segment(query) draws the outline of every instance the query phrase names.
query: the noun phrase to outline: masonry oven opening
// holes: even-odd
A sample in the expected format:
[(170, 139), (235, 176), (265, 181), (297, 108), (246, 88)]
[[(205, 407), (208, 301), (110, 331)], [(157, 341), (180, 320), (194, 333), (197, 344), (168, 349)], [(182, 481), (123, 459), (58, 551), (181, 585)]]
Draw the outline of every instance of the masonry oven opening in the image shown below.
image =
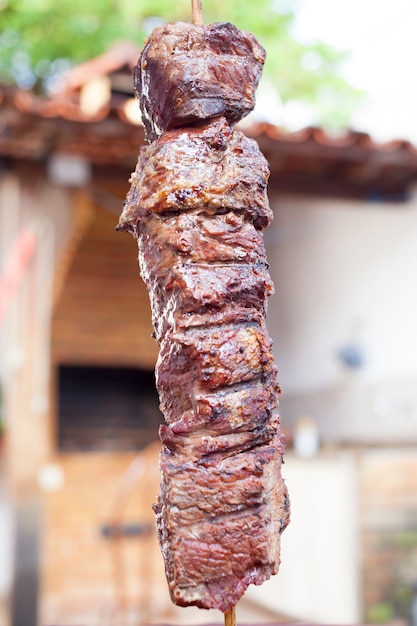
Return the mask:
[(96, 451), (139, 450), (158, 438), (158, 427), (163, 420), (156, 391), (153, 371), (134, 368), (62, 365), (58, 369), (58, 407), (57, 446), (60, 451)]

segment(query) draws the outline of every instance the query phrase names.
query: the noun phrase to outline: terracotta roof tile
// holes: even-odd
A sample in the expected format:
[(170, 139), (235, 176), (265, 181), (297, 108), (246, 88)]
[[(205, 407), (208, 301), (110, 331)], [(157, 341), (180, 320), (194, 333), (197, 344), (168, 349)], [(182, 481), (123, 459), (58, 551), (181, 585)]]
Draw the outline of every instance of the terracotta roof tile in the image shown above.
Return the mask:
[[(59, 93), (43, 97), (9, 86), (0, 86), (0, 155), (17, 159), (40, 160), (57, 150), (83, 156), (96, 164), (133, 169), (136, 161), (139, 145), (144, 141), (138, 105), (134, 97), (133, 88), (128, 92), (119, 85), (131, 85), (130, 69), (137, 61), (140, 50), (136, 45), (123, 43), (114, 47), (104, 54), (75, 68), (68, 73), (65, 84)], [(325, 187), (336, 193), (392, 194), (401, 196), (417, 178), (417, 148), (405, 139), (378, 144), (367, 133), (350, 130), (336, 135), (318, 127), (307, 127), (292, 133), (268, 123), (253, 121), (249, 117), (238, 126), (250, 137), (256, 139), (271, 165), (271, 184), (309, 191)], [(96, 102), (90, 113), (82, 105), (82, 91), (92, 80), (108, 76), (114, 79), (103, 101)]]
[(106, 118), (110, 110), (110, 106), (104, 106), (100, 108), (98, 112), (93, 115), (88, 115), (83, 112), (78, 103), (74, 102), (67, 98), (61, 97), (48, 98), (36, 97), (31, 93), (26, 91), (17, 91), (12, 99), (18, 111), (32, 115), (48, 118), (61, 118), (72, 121), (83, 122), (89, 122), (98, 121)]
[(141, 49), (135, 43), (123, 41), (115, 44), (106, 52), (73, 68), (67, 73), (58, 96), (69, 94), (79, 89), (89, 81), (97, 77), (108, 75), (124, 67), (132, 69), (137, 62)]

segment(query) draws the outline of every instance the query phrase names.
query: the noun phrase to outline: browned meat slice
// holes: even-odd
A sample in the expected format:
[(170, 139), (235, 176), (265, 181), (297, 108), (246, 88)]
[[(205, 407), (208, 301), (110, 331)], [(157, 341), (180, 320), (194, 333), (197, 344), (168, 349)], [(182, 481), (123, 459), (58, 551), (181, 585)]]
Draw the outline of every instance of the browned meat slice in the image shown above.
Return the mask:
[(265, 265), (253, 266), (236, 264), (209, 266), (187, 264), (179, 264), (164, 273), (156, 272), (148, 275), (146, 271), (142, 272), (145, 281), (149, 286), (151, 300), (155, 302), (153, 309), (153, 314), (156, 337), (158, 341), (167, 330), (167, 326), (183, 326), (182, 319), (186, 317), (184, 325), (188, 325), (190, 315), (194, 313), (210, 313), (216, 309), (222, 309), (231, 303), (242, 308), (258, 310), (265, 313), (266, 303), (266, 298), (272, 291), (272, 285)]
[(163, 424), (160, 428), (160, 436), (163, 443), (170, 451), (185, 458), (204, 464), (212, 463), (220, 455), (221, 459), (263, 444), (270, 442), (278, 432), (279, 420), (278, 416), (271, 417), (269, 413), (263, 413), (256, 422), (246, 424), (246, 428), (234, 429), (219, 434), (218, 430), (209, 426), (204, 429), (196, 427), (186, 435), (174, 433), (172, 428)]
[(272, 293), (272, 285), (265, 262), (257, 265), (225, 264), (208, 265), (196, 264), (178, 264), (171, 269), (165, 283), (165, 288), (168, 293), (175, 290), (176, 299), (183, 312), (192, 312), (208, 306), (213, 307), (225, 306), (229, 301), (240, 302), (243, 306), (264, 309), (266, 296)]
[(210, 323), (218, 323), (260, 321), (260, 312), (264, 317), (267, 297), (273, 292), (273, 285), (269, 276), (262, 236), (250, 222), (244, 221), (243, 216), (232, 213), (213, 215), (192, 211), (185, 213), (163, 214), (148, 213), (146, 220), (139, 222), (137, 229), (141, 270), (142, 276), (146, 283), (151, 297), (155, 333), (158, 342), (171, 326), (182, 328)]
[(131, 178), (131, 187), (127, 196), (119, 227), (131, 231), (147, 211), (161, 213), (169, 211), (183, 211), (195, 209), (205, 213), (224, 213), (231, 210), (241, 213), (259, 229), (266, 227), (273, 218), (266, 191), (269, 174), (269, 167), (256, 142), (247, 138), (239, 131), (232, 130), (224, 117), (196, 126), (169, 131), (142, 151), (136, 169)]
[(259, 446), (236, 455), (218, 459), (210, 465), (190, 462), (181, 455), (172, 455), (168, 450), (160, 457), (163, 480), (160, 498), (155, 509), (168, 582), (173, 601), (180, 605), (194, 605), (204, 608), (215, 608), (226, 611), (237, 602), (249, 584), (260, 584), (277, 571), (279, 564), (280, 535), (288, 523), (288, 498), (280, 470), (284, 445), (282, 437), (276, 436), (270, 445)]
[(223, 327), (216, 326), (200, 329), (193, 329), (184, 333), (170, 333), (162, 343), (156, 369), (156, 381), (160, 399), (161, 409), (168, 424), (179, 415), (192, 408), (196, 393), (204, 391), (210, 392), (228, 386), (261, 378), (264, 382), (271, 377), (276, 377), (276, 371), (271, 350), (271, 342), (263, 328), (256, 325)]
[(191, 411), (177, 414), (176, 419), (169, 421), (169, 427), (164, 427), (163, 432), (173, 440), (193, 434), (203, 432), (211, 434), (226, 434), (244, 430), (245, 431), (254, 430), (271, 418), (272, 411), (277, 407), (280, 388), (275, 378), (271, 376), (265, 380), (257, 379), (244, 384), (217, 390), (213, 393), (194, 391)]
[(218, 23), (207, 25), (195, 25), (188, 23), (166, 24), (154, 29), (144, 49), (134, 72), (135, 87), (139, 98), (147, 138), (152, 141), (168, 129), (223, 115), (231, 122), (237, 122), (254, 108), (255, 101), (254, 94), (260, 78), (265, 58), (265, 52), (251, 33), (239, 30), (231, 23)]
[(163, 387), (165, 378), (164, 373), (168, 367), (167, 378), (170, 381), (178, 380), (182, 373), (186, 372), (189, 379), (198, 380), (201, 387), (207, 390), (214, 390), (218, 388), (252, 380), (260, 377), (268, 372), (273, 362), (271, 350), (271, 342), (264, 329), (254, 324), (249, 325), (215, 326), (201, 329), (194, 329), (181, 333), (172, 333), (161, 345), (157, 376), (157, 384)]
[(162, 271), (168, 270), (180, 260), (193, 263), (203, 262), (203, 264), (228, 262), (245, 263), (256, 263), (267, 261), (262, 234), (254, 227), (252, 223), (245, 220), (242, 214), (237, 215), (233, 212), (217, 215), (202, 213), (200, 208), (183, 213), (165, 214), (148, 213), (146, 221), (146, 228), (138, 227), (141, 238), (141, 254), (146, 264), (156, 265)]

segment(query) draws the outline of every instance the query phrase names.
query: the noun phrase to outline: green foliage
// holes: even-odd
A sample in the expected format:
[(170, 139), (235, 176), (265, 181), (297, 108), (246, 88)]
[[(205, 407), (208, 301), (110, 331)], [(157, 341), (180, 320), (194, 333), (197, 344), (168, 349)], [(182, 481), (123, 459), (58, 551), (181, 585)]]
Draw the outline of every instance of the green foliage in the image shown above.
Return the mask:
[(404, 550), (409, 554), (411, 550), (415, 551), (417, 556), (417, 529), (405, 529), (398, 533), (397, 534), (394, 539), (394, 542), (396, 546)]
[[(385, 597), (382, 601), (370, 607), (367, 611), (366, 622), (372, 624), (386, 624), (396, 620), (408, 622), (411, 614), (411, 609), (416, 591), (417, 549), (417, 528), (413, 525), (388, 536), (380, 547), (391, 551), (390, 564), (390, 570), (392, 578), (389, 585), (384, 592)], [(415, 512), (413, 512), (413, 518), (415, 518)]]
[(392, 620), (394, 616), (392, 606), (389, 602), (385, 603), (381, 602), (373, 606), (368, 612), (366, 618), (366, 622), (370, 624), (386, 624)]
[[(53, 87), (53, 79), (72, 64), (76, 64), (101, 53), (117, 40), (132, 40), (141, 44), (155, 24), (165, 21), (191, 21), (191, 0), (0, 0), (0, 81), (12, 81), (24, 88), (44, 89)], [(349, 117), (358, 102), (359, 94), (338, 75), (339, 67), (347, 55), (322, 44), (304, 46), (292, 37), (291, 28), (294, 18), (290, 0), (203, 0), (204, 22), (229, 21), (241, 28), (252, 31), (267, 50), (265, 74), (276, 87), (283, 102), (301, 101), (314, 110), (317, 123), (340, 126), (348, 123)]]

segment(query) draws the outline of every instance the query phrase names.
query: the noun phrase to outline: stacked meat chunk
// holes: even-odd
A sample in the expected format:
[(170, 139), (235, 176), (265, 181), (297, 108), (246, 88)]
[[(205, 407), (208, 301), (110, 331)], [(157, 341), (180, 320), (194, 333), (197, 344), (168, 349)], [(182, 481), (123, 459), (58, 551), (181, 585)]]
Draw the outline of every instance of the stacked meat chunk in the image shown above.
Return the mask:
[(171, 597), (176, 604), (227, 610), (234, 606), (250, 583), (260, 584), (279, 570), (280, 535), (289, 521), (289, 503), (281, 472), (284, 444), (275, 410), (280, 389), (265, 322), (267, 298), (273, 291), (261, 231), (272, 219), (266, 192), (269, 168), (256, 143), (233, 128), (233, 124), (254, 107), (254, 94), (264, 62), (264, 52), (251, 34), (239, 31), (230, 24), (198, 25), (176, 24), (155, 28), (140, 58), (134, 78), (150, 145), (141, 151), (119, 226), (138, 238), (140, 271), (149, 291), (156, 340), (160, 347), (155, 377), (166, 424), (161, 427), (161, 492), (155, 507), (160, 540)]

